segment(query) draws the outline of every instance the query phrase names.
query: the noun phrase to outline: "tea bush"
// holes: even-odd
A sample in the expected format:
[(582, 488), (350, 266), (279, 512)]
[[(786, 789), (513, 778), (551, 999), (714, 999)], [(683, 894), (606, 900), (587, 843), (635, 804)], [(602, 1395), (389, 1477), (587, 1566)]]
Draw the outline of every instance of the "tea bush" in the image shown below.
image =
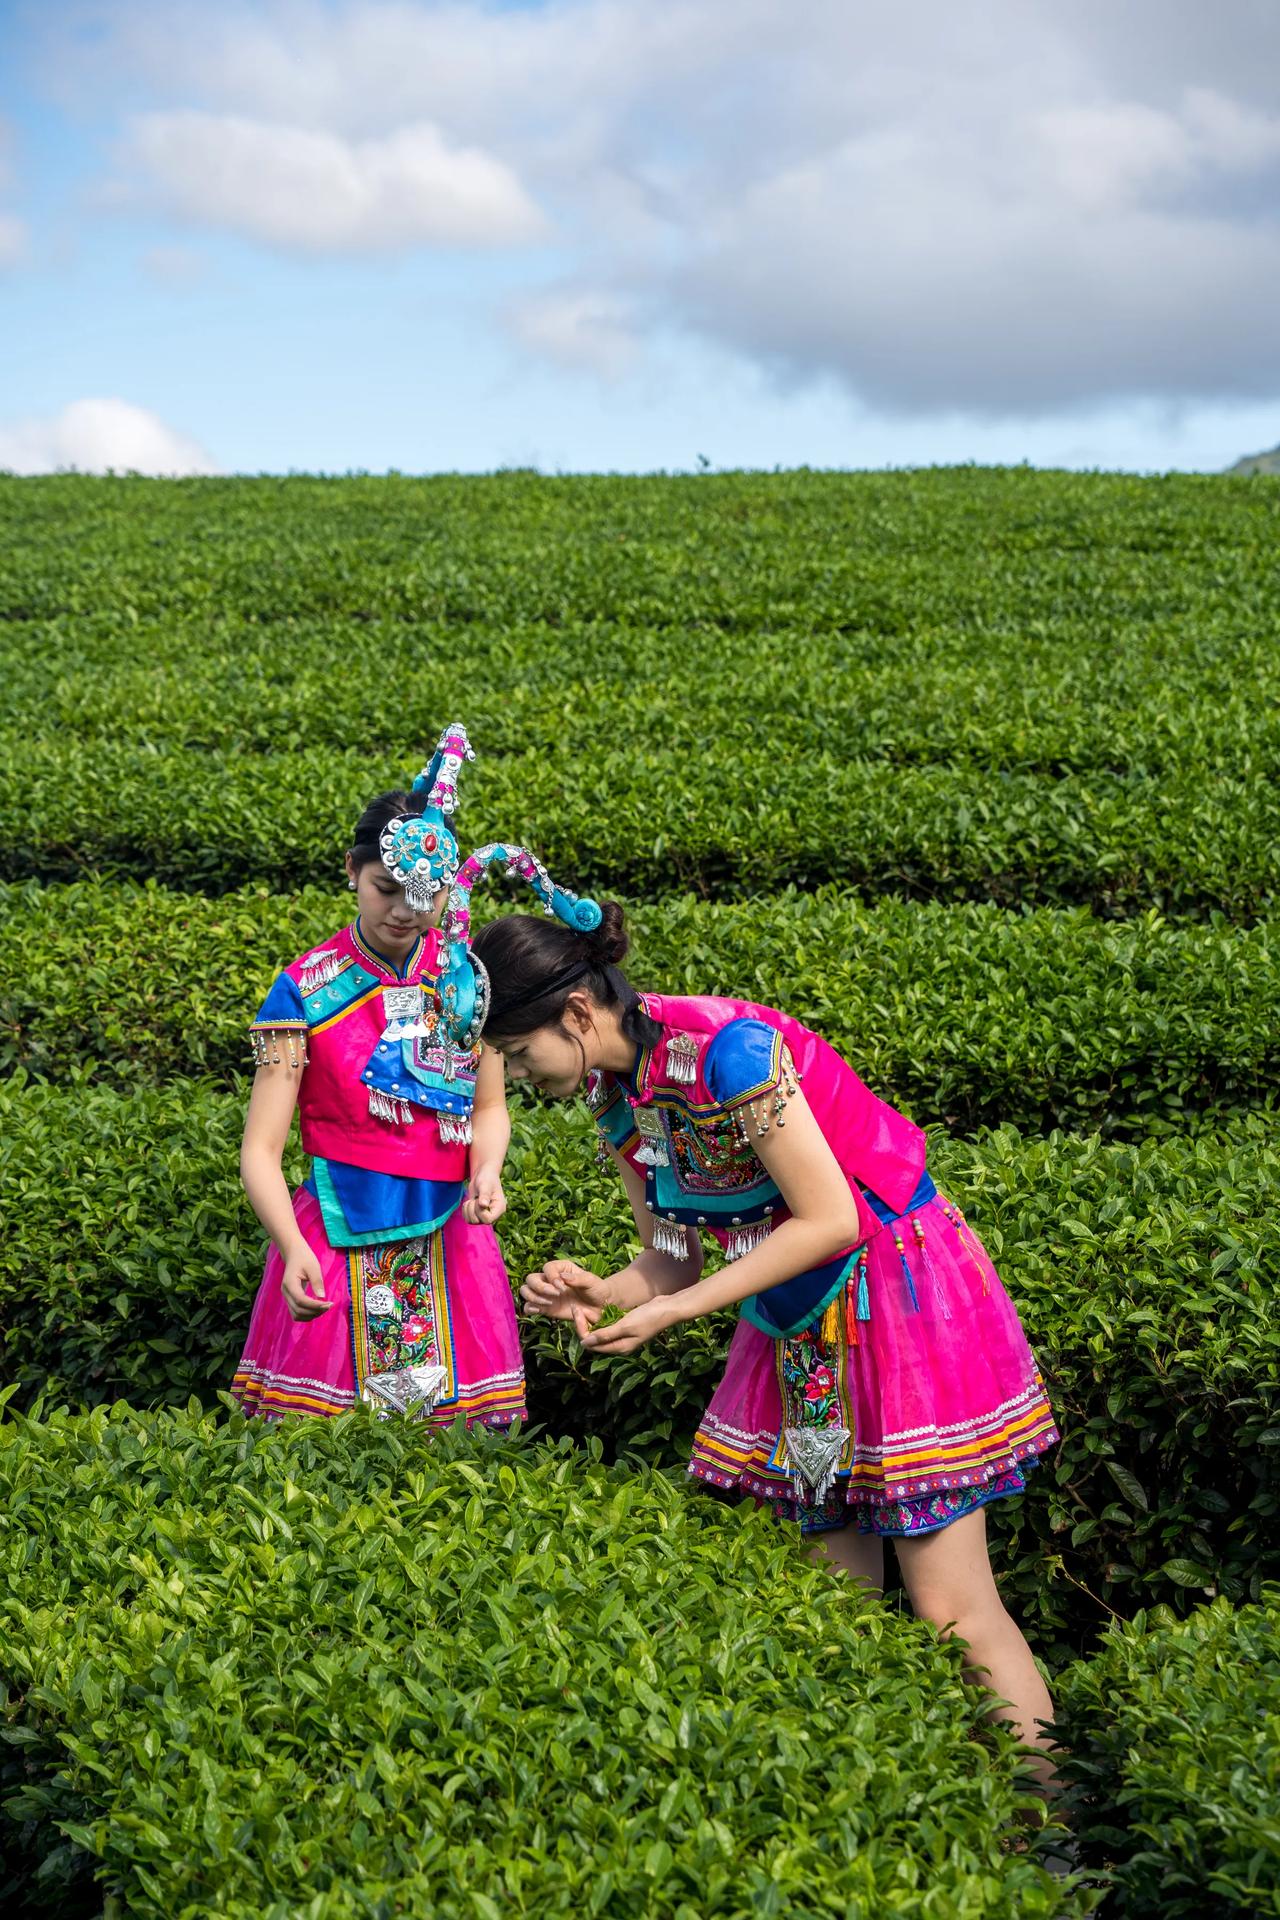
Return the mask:
[(438, 654), (444, 643), (542, 628), (553, 640), (582, 631), (584, 653), (598, 660), (600, 627), (654, 634), (645, 663), (662, 668), (661, 644), (685, 649), (700, 637), (754, 634), (782, 643), (809, 634), (855, 635), (889, 651), (900, 642), (951, 658), (1058, 645), (1066, 655), (1086, 646), (1104, 658), (1136, 632), (1175, 661), (1204, 659), (1210, 668), (1249, 647), (1274, 672), (1274, 555), (1280, 512), (1278, 490), (1197, 476), (1136, 476), (961, 469), (877, 474), (791, 473), (632, 477), (271, 478), (173, 482), (62, 476), (32, 481), (0, 477), (0, 513), (8, 533), (0, 606), (13, 654), (66, 652), (78, 668), (127, 661), (140, 647), (160, 662), (197, 656), (227, 631), (283, 646), (298, 631), (318, 649), (313, 623), (339, 623), (344, 640), (379, 622)]
[[(975, 471), (870, 475), (190, 481), (0, 478), (0, 882), (0, 1166), (8, 1204), (0, 1251), (1, 1376), (45, 1417), (0, 1426), (0, 1788), (18, 1858), (0, 1892), (27, 1912), (269, 1917), (543, 1914), (1076, 1914), (1094, 1902), (1007, 1847), (1018, 1794), (1008, 1741), (980, 1726), (951, 1648), (794, 1560), (777, 1529), (682, 1485), (683, 1452), (722, 1363), (727, 1315), (607, 1364), (545, 1322), (524, 1329), (533, 1414), (555, 1442), (423, 1437), (364, 1417), (266, 1432), (232, 1417), (123, 1407), (215, 1394), (231, 1375), (261, 1267), (261, 1240), (235, 1181), (244, 1023), (276, 967), (333, 927), (339, 856), (360, 805), (414, 771), (446, 718), (465, 719), (481, 756), (463, 786), (463, 838), (525, 837), (567, 882), (635, 900), (640, 983), (752, 995), (805, 1017), (932, 1130), (931, 1162), (999, 1260), (1046, 1372), (1065, 1437), (1021, 1499), (989, 1510), (1002, 1591), (1055, 1665), (1091, 1647), (1103, 1622), (1137, 1610), (1060, 1688), (1074, 1803), (1091, 1862), (1114, 1868), (1116, 1915), (1277, 1912), (1274, 1648), (1277, 1564), (1276, 951), (1280, 826), (1279, 488), (1263, 482)], [(504, 1243), (514, 1274), (560, 1250), (612, 1265), (631, 1239), (620, 1198), (591, 1167), (585, 1122), (518, 1102)]]
[[(479, 839), (514, 838), (535, 844), (554, 871), (586, 887), (644, 895), (681, 888), (723, 897), (764, 896), (789, 884), (808, 890), (831, 880), (870, 896), (992, 900), (1001, 905), (1087, 905), (1112, 915), (1148, 909), (1204, 917), (1216, 910), (1243, 924), (1266, 914), (1276, 901), (1280, 861), (1280, 786), (1186, 771), (1171, 776), (992, 774), (983, 769), (851, 761), (837, 751), (810, 754), (799, 768), (772, 754), (746, 765), (734, 744), (711, 742), (696, 758), (657, 745), (622, 749), (593, 741), (582, 754), (523, 753), (468, 768), (462, 828), (474, 820)], [(309, 748), (273, 757), (33, 739), (0, 734), (0, 878), (76, 879), (93, 872), (155, 879), (181, 888), (218, 893), (258, 880), (280, 890), (331, 880), (355, 819), (373, 792), (401, 784), (415, 768), (403, 749), (379, 762), (364, 751)], [(620, 711), (609, 737), (627, 724)]]
[(1106, 1911), (1120, 1920), (1202, 1920), (1203, 1916), (1280, 1915), (1280, 1589), (1271, 1588), (1260, 1604), (1235, 1611), (1220, 1600), (1178, 1622), (1159, 1609), (1110, 1630), (1096, 1657), (1069, 1670), (1058, 1683), (1058, 1725), (1069, 1750), (1065, 1763), (1071, 1818), (1090, 1857), (1109, 1864), (1114, 1890)]
[[(686, 754), (702, 753), (709, 733), (730, 737), (751, 760), (781, 756), (796, 766), (816, 752), (907, 766), (937, 764), (1039, 774), (1105, 772), (1178, 773), (1188, 766), (1232, 778), (1273, 773), (1280, 758), (1280, 675), (1270, 637), (1216, 634), (1212, 646), (1134, 625), (1101, 650), (1085, 630), (1075, 651), (1042, 632), (994, 635), (982, 649), (943, 630), (905, 645), (868, 632), (806, 634), (797, 646), (762, 645), (758, 633), (688, 635), (675, 659), (663, 630), (612, 625), (588, 655), (583, 631), (535, 624), (470, 627), (460, 649), (444, 625), (424, 633), (399, 621), (307, 621), (270, 634), (226, 620), (174, 657), (172, 627), (156, 619), (135, 630), (132, 657), (106, 660), (86, 676), (79, 648), (57, 643), (22, 655), (10, 669), (6, 715), (21, 736), (272, 756), (305, 748), (358, 749), (383, 761), (404, 755), (409, 739), (432, 740), (442, 711), (462, 713), (485, 758), (563, 750), (566, 723), (581, 741), (608, 736), (623, 715), (632, 738)], [(368, 688), (380, 680), (398, 684), (395, 703), (369, 699)], [(424, 647), (434, 656), (430, 679), (420, 673)]]
[(1091, 1911), (1094, 1895), (1066, 1890), (1008, 1839), (1025, 1794), (1014, 1743), (960, 1679), (958, 1650), (801, 1558), (763, 1516), (704, 1506), (647, 1468), (610, 1469), (569, 1449), (457, 1434), (431, 1444), (411, 1425), (357, 1414), (269, 1430), (192, 1411), (141, 1416), (122, 1406), (81, 1418), (0, 1427), (5, 1596), (0, 1602), (0, 1672), (7, 1687), (8, 1817), (19, 1823), (50, 1907), (84, 1853), (93, 1860), (101, 1892), (136, 1920), (414, 1915), (493, 1920), (497, 1915), (732, 1916), (808, 1913), (1062, 1920)]
[[(1275, 1408), (1280, 1349), (1276, 1247), (1270, 1225), (1280, 1154), (1261, 1116), (1232, 1136), (1106, 1147), (1095, 1138), (1023, 1139), (1007, 1128), (974, 1143), (935, 1137), (930, 1160), (941, 1183), (966, 1209), (1004, 1273), (1047, 1375), (1065, 1440), (1033, 1478), (1030, 1496), (999, 1511), (1005, 1587), (1023, 1614), (1076, 1645), (1122, 1604), (1195, 1597), (1206, 1587), (1246, 1596), (1261, 1576), (1280, 1577), (1273, 1547), (1279, 1488)], [(162, 1401), (215, 1392), (230, 1380), (261, 1271), (263, 1241), (238, 1188), (236, 1164), (241, 1102), (193, 1084), (131, 1094), (17, 1082), (0, 1091), (5, 1186), (15, 1200), (12, 1230), (0, 1244), (0, 1322), (5, 1328), (4, 1373), (24, 1390), (70, 1401)], [(678, 1465), (718, 1375), (732, 1318), (685, 1326), (632, 1357), (587, 1360), (567, 1330), (534, 1320), (524, 1327), (533, 1417), (554, 1433), (599, 1437), (611, 1448)], [(514, 1278), (562, 1250), (606, 1270), (625, 1261), (635, 1233), (615, 1181), (594, 1168), (584, 1115), (525, 1106), (517, 1115), (501, 1240)]]
[[(782, 893), (763, 917), (754, 903), (714, 904), (676, 896), (628, 906), (635, 946), (629, 968), (637, 982), (674, 992), (723, 990), (784, 1007), (824, 1033), (878, 1090), (916, 1115), (963, 1131), (998, 1122), (1140, 1134), (1273, 1101), (1280, 1090), (1280, 1044), (1274, 1014), (1280, 994), (1280, 947), (1272, 921), (1248, 930), (1167, 924), (1152, 914), (1133, 922), (1101, 923), (1082, 911), (1008, 915), (988, 906), (944, 907), (886, 900), (871, 910), (831, 889), (816, 896)], [(91, 1065), (97, 1081), (161, 1081), (206, 1071), (234, 1083), (247, 1060), (246, 1027), (277, 967), (333, 931), (345, 897), (317, 888), (287, 898), (252, 890), (211, 898), (109, 882), (0, 888), (0, 1065), (54, 1077)], [(524, 907), (525, 900), (497, 883), (478, 902), (485, 914)]]

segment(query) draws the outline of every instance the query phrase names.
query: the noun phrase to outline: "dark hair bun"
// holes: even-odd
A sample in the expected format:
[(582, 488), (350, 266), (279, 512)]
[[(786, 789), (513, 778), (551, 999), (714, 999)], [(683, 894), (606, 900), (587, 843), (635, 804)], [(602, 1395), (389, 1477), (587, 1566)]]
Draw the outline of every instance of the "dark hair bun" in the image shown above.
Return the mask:
[(596, 965), (619, 965), (629, 951), (630, 941), (624, 922), (624, 910), (617, 901), (601, 902), (601, 920), (599, 926), (589, 933), (582, 936), (586, 956)]
[(355, 826), (349, 847), (358, 868), (380, 856), (380, 836), (393, 818), (418, 815), (425, 811), (426, 796), (423, 791), (392, 790), (376, 796), (365, 808)]

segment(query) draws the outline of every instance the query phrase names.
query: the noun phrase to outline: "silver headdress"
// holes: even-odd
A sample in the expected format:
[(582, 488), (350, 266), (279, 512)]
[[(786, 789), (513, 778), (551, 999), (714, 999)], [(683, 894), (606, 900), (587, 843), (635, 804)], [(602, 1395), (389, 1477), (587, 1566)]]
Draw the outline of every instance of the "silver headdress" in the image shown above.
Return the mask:
[(525, 847), (496, 842), (471, 854), (459, 869), (452, 885), (443, 927), (450, 944), (448, 957), (437, 988), (444, 1023), (455, 1046), (462, 1050), (475, 1045), (483, 1028), (492, 995), (488, 974), (470, 947), (470, 895), (475, 883), (495, 864), (504, 864), (508, 875), (526, 881), (542, 902), (545, 910), (576, 932), (591, 932), (601, 924), (602, 910), (594, 899), (582, 898), (553, 882), (544, 864)]
[(416, 912), (429, 911), (438, 893), (453, 883), (458, 870), (458, 844), (448, 822), (457, 809), (457, 777), (464, 761), (476, 758), (463, 727), (455, 723), (444, 730), (432, 759), (413, 782), (412, 792), (427, 792), (427, 806), (421, 814), (394, 817), (383, 830), (379, 843), (382, 862), (394, 879), (403, 886), (408, 904)]

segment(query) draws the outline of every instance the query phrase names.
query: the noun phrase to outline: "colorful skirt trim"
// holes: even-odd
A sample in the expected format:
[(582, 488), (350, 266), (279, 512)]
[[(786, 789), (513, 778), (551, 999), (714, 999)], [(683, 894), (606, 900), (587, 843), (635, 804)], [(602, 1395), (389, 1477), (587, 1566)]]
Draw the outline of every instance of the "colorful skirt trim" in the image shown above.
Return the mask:
[(1044, 1384), (1012, 1303), (979, 1239), (953, 1204), (938, 1194), (908, 1214), (892, 1218), (868, 1244), (847, 1289), (817, 1322), (794, 1336), (774, 1339), (743, 1319), (733, 1335), (724, 1374), (695, 1437), (689, 1472), (720, 1492), (745, 1495), (811, 1532), (852, 1524), (864, 1532), (899, 1535), (936, 1530), (993, 1499), (1024, 1491), (1026, 1470), (1060, 1438)]
[(410, 1405), (434, 1426), (458, 1420), (504, 1427), (526, 1416), (524, 1377), (514, 1305), (505, 1266), (492, 1227), (467, 1225), (456, 1213), (435, 1234), (379, 1245), (336, 1249), (329, 1243), (317, 1197), (303, 1187), (293, 1197), (298, 1225), (320, 1262), (329, 1309), (312, 1321), (293, 1321), (280, 1291), (283, 1264), (276, 1249), (271, 1249), (231, 1390), (246, 1412), (276, 1419), (288, 1413), (338, 1414), (365, 1398), (382, 1408)]

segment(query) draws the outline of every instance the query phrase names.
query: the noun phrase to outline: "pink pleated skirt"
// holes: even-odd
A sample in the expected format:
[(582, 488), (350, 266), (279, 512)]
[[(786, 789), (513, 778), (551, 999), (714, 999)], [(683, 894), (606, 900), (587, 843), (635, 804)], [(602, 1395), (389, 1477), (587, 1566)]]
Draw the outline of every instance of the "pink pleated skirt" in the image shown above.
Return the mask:
[(1042, 1377), (1011, 1300), (981, 1242), (956, 1207), (941, 1194), (887, 1224), (867, 1243), (864, 1285), (849, 1287), (818, 1324), (795, 1336), (774, 1339), (744, 1319), (732, 1338), (725, 1371), (696, 1434), (689, 1472), (721, 1493), (746, 1495), (811, 1533), (852, 1524), (862, 1532), (901, 1536), (935, 1530), (989, 1500), (1023, 1491), (1027, 1469), (1060, 1439)]
[[(317, 1199), (302, 1187), (293, 1196), (298, 1225), (319, 1259), (330, 1310), (310, 1321), (293, 1321), (281, 1293), (282, 1261), (274, 1246), (270, 1251), (231, 1390), (246, 1412), (276, 1419), (288, 1413), (336, 1414), (355, 1406), (369, 1371), (404, 1360), (445, 1372), (425, 1418), (437, 1426), (459, 1420), (503, 1427), (526, 1415), (524, 1376), (513, 1298), (497, 1238), (491, 1226), (466, 1224), (456, 1212), (438, 1232), (414, 1240), (339, 1250), (330, 1245)], [(387, 1353), (388, 1328), (394, 1324), (396, 1355)], [(376, 1311), (384, 1303), (397, 1309), (393, 1322)]]

